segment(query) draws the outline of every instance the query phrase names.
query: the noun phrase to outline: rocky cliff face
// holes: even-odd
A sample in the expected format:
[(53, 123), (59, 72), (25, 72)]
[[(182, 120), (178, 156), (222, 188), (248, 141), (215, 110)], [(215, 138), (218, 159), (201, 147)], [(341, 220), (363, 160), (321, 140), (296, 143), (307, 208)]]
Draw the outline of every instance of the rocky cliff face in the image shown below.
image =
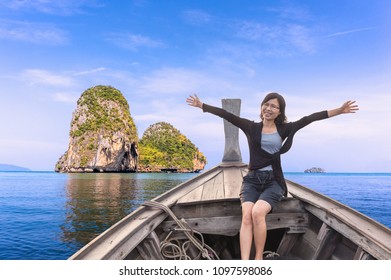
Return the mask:
[(142, 138), (139, 143), (139, 165), (138, 170), (141, 172), (159, 172), (163, 171), (180, 172), (197, 172), (204, 169), (206, 162), (206, 158), (190, 140), (170, 124), (164, 122), (160, 122), (150, 126), (144, 133)]
[(77, 103), (77, 107), (73, 114), (71, 125), (68, 150), (60, 158), (55, 167), (55, 172), (133, 172), (137, 170), (138, 155), (137, 148), (137, 143), (138, 139), (136, 127), (130, 114), (128, 103), (120, 91), (112, 87), (106, 86), (96, 86), (85, 91), (81, 96)]

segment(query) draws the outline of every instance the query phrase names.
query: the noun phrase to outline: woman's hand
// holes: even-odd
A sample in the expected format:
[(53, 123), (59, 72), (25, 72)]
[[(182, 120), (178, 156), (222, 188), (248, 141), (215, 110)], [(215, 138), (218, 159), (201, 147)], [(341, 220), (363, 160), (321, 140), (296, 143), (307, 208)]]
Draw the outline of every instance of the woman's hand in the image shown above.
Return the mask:
[(355, 113), (358, 109), (359, 111), (358, 105), (355, 104), (356, 101), (349, 101), (345, 102), (340, 108), (341, 112), (341, 114), (344, 113)]
[(358, 105), (355, 104), (356, 101), (347, 101), (340, 107), (336, 109), (330, 110), (328, 112), (328, 116), (331, 117), (336, 116), (342, 114), (350, 113), (354, 113), (359, 110)]
[(200, 108), (202, 109), (202, 107), (203, 103), (200, 100), (196, 94), (189, 96), (186, 100), (186, 101), (188, 104), (188, 105)]

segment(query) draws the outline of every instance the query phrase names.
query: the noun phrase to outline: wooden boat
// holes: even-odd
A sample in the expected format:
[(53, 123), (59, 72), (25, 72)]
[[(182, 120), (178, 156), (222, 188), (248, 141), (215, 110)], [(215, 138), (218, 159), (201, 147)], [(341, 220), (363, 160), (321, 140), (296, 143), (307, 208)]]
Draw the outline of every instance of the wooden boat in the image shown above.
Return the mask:
[[(142, 206), (115, 224), (73, 255), (69, 259), (132, 259), (136, 260), (165, 259), (240, 259), (239, 236), (241, 213), (239, 193), (243, 176), (247, 173), (247, 165), (242, 163), (238, 140), (238, 129), (224, 120), (226, 142), (223, 160), (221, 164), (183, 183), (150, 201), (145, 202)], [(283, 199), (279, 204), (267, 217), (267, 227), (268, 231), (265, 252), (265, 258), (290, 259), (308, 259), (365, 260), (370, 259), (391, 260), (391, 229), (360, 213), (330, 198), (291, 181), (287, 181), (289, 196)], [(239, 115), (240, 100), (223, 100), (223, 108)]]

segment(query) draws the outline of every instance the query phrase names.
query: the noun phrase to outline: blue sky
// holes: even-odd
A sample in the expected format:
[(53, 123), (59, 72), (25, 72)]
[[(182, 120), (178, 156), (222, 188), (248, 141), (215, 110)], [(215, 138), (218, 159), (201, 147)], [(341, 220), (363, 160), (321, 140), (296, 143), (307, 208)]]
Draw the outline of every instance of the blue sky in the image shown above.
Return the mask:
[[(77, 100), (83, 91), (94, 85), (110, 85), (120, 90), (128, 101), (140, 137), (149, 125), (161, 121), (170, 122), (189, 138), (208, 158), (208, 169), (221, 161), (224, 145), (222, 120), (187, 105), (184, 101), (189, 94), (196, 93), (205, 103), (220, 106), (222, 98), (240, 98), (242, 102), (241, 116), (258, 121), (260, 103), (266, 92), (277, 91), (286, 98), (288, 120), (293, 121), (312, 112), (339, 107), (345, 100), (356, 100), (360, 106), (360, 112), (314, 123), (296, 134), (293, 149), (282, 158), (284, 171), (300, 171), (313, 166), (320, 166), (331, 172), (391, 172), (391, 78), (391, 2), (386, 0), (270, 1), (229, 0), (203, 1), (156, 1), (50, 0), (10, 1), (0, 0), (0, 163), (16, 164), (35, 170), (53, 170), (55, 163), (68, 147), (70, 123)], [(241, 148), (244, 162), (248, 160), (246, 141), (241, 133)]]

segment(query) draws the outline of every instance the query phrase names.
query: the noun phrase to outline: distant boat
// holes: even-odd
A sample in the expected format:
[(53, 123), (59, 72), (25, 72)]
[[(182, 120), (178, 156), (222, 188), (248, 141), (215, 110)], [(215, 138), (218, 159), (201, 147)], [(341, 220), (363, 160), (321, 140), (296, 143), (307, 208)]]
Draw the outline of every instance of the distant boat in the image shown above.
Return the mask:
[(176, 168), (165, 168), (160, 170), (162, 171), (160, 172), (167, 173), (177, 173), (178, 171), (178, 169)]
[[(240, 259), (239, 234), (241, 219), (241, 211), (239, 193), (243, 176), (248, 172), (247, 165), (242, 163), (238, 139), (238, 129), (224, 120), (226, 144), (222, 163), (181, 184), (150, 201), (146, 201), (143, 205), (108, 229), (70, 257), (71, 260), (82, 259), (137, 259), (141, 260), (162, 259)], [(335, 200), (293, 182), (287, 181), (289, 196), (283, 199), (273, 211), (267, 215), (268, 234), (265, 250), (265, 258), (288, 259), (306, 259), (361, 260), (374, 259), (387, 260), (391, 259), (391, 230), (387, 227)], [(223, 108), (239, 115), (240, 100), (223, 100)]]

